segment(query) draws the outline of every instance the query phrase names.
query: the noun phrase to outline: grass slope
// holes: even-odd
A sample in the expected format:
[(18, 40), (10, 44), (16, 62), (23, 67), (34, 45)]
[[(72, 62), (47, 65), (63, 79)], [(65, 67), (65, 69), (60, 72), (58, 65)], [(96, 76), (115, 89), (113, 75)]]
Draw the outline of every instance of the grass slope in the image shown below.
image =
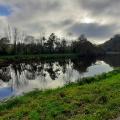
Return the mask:
[(20, 97), (18, 97), (12, 100), (0, 104), (0, 120), (68, 120), (66, 119), (73, 120), (106, 120), (111, 119), (117, 117), (120, 113), (120, 70), (115, 70), (115, 71), (105, 74), (91, 78), (88, 78), (84, 79), (84, 82), (79, 82), (75, 84), (74, 83), (66, 86), (62, 88), (59, 88), (54, 90), (40, 91), (36, 91), (32, 92)]

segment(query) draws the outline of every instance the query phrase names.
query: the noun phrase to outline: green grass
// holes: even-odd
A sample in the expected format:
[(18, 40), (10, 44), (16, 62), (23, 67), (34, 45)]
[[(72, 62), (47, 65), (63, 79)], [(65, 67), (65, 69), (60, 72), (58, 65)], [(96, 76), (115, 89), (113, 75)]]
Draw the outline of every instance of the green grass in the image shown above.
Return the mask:
[(72, 83), (62, 88), (54, 89), (56, 90), (38, 91), (38, 90), (28, 93), (23, 96), (17, 97), (13, 99), (6, 102), (0, 104), (0, 120), (65, 120), (69, 119), (70, 120), (106, 120), (115, 118), (120, 115), (120, 70), (118, 69), (108, 73), (98, 76), (96, 76), (92, 78), (87, 78), (83, 80), (85, 81), (78, 81), (78, 83)]

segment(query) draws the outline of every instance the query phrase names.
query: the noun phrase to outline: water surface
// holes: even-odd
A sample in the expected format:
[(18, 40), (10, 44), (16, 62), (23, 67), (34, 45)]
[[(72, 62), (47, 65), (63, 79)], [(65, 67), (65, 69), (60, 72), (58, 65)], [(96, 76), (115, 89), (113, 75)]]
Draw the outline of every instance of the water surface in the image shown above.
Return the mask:
[(31, 91), (35, 89), (39, 89), (41, 90), (61, 87), (71, 82), (75, 82), (79, 79), (83, 78), (84, 77), (88, 77), (101, 74), (105, 72), (109, 72), (109, 71), (113, 70), (113, 67), (119, 67), (120, 65), (119, 56), (115, 57), (111, 56), (107, 57), (105, 57), (101, 59), (85, 58), (70, 59), (52, 60), (41, 60), (37, 62), (30, 62), (15, 64), (17, 63), (12, 63), (6, 66), (2, 67), (0, 67), (0, 99), (3, 99), (12, 96), (20, 95), (27, 92)]

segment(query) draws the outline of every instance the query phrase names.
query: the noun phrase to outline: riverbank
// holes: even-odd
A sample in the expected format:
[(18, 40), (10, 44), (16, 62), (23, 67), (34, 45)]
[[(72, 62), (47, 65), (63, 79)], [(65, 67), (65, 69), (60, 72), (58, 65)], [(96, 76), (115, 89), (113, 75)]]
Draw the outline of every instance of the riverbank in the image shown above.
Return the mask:
[(105, 74), (91, 78), (86, 78), (85, 77), (83, 81), (78, 81), (78, 83), (73, 83), (66, 86), (62, 88), (54, 89), (56, 90), (39, 91), (37, 90), (33, 92), (26, 94), (25, 95), (20, 97), (16, 97), (15, 99), (0, 104), (0, 120), (14, 119), (17, 120), (40, 120), (38, 119), (45, 120), (51, 120), (56, 119), (54, 120), (59, 120), (63, 119), (64, 120), (68, 119), (73, 120), (106, 120), (116, 118), (120, 113), (120, 69), (118, 69), (113, 71), (106, 74)]
[(35, 60), (33, 61), (43, 60), (41, 59), (46, 60), (50, 59), (48, 60), (53, 59), (63, 59), (61, 58), (66, 59), (71, 58), (75, 58), (79, 56), (79, 54), (42, 54), (38, 55), (14, 55), (4, 56), (0, 56), (0, 64), (4, 64), (16, 62), (20, 63), (21, 62), (32, 61)]
[(72, 58), (80, 57), (84, 57), (85, 59), (85, 57), (89, 58), (87, 57), (92, 58), (101, 57), (105, 56), (105, 54), (101, 55), (91, 55), (87, 54), (89, 55), (84, 55), (72, 53), (66, 53), (68, 54), (64, 53), (66, 54), (44, 54), (30, 55), (12, 55), (4, 56), (0, 56), (0, 63), (5, 62), (18, 62), (30, 60), (36, 60), (45, 59), (43, 60), (52, 59), (61, 59), (59, 58), (63, 59), (61, 58), (65, 59)]

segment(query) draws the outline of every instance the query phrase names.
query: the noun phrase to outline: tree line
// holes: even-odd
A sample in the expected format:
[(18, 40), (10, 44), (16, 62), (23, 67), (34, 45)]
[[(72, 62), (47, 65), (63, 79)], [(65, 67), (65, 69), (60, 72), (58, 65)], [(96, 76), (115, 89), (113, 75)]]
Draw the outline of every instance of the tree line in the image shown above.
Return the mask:
[[(20, 33), (16, 28), (10, 32), (10, 29), (4, 37), (0, 38), (0, 55), (22, 55), (45, 54), (58, 54), (71, 53), (83, 55), (96, 55), (103, 54), (102, 48), (101, 50), (100, 47), (95, 45), (88, 41), (85, 35), (81, 35), (75, 40), (70, 43), (64, 38), (60, 38), (55, 35), (55, 33), (51, 33), (49, 37), (43, 36), (39, 39), (36, 41), (30, 37), (29, 36), (25, 36), (24, 33)], [(33, 40), (30, 40), (31, 39)]]

